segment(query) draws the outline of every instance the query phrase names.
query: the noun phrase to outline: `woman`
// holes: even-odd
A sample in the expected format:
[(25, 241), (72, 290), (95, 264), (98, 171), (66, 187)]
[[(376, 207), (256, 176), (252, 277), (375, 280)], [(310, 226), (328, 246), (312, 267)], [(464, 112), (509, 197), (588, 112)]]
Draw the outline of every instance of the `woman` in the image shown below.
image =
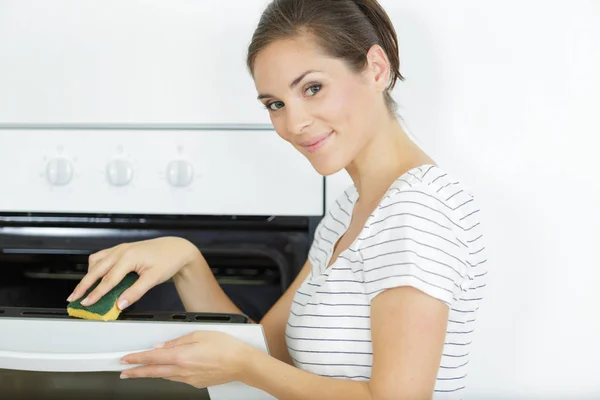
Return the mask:
[[(274, 0), (264, 12), (250, 44), (247, 61), (261, 101), (269, 113), (276, 132), (305, 156), (322, 176), (345, 168), (355, 183), (341, 195), (319, 225), (305, 265), (294, 282), (262, 320), (271, 355), (267, 355), (221, 332), (198, 332), (161, 345), (159, 349), (125, 356), (123, 362), (146, 365), (125, 371), (121, 377), (159, 377), (203, 387), (239, 380), (282, 399), (389, 399), (460, 398), (464, 393), (471, 338), (485, 283), (485, 257), (477, 204), (464, 187), (409, 140), (395, 117), (395, 105), (389, 93), (400, 76), (396, 33), (387, 15), (376, 1)], [(105, 280), (86, 298), (91, 305), (131, 271), (139, 272), (140, 280), (120, 297), (119, 307), (126, 308), (154, 286), (172, 277), (187, 311), (241, 312), (220, 288), (198, 249), (183, 239), (170, 237), (120, 245), (91, 255), (89, 270), (69, 300), (79, 299), (98, 278)]]

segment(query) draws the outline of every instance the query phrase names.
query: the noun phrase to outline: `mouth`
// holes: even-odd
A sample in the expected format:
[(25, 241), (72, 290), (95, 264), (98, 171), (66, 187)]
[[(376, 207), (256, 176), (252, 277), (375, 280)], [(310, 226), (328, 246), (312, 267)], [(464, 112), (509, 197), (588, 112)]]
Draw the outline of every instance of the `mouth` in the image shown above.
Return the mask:
[(327, 141), (333, 133), (333, 131), (319, 137), (315, 140), (311, 142), (306, 144), (305, 144), (300, 145), (308, 151), (308, 152), (313, 153), (320, 149)]

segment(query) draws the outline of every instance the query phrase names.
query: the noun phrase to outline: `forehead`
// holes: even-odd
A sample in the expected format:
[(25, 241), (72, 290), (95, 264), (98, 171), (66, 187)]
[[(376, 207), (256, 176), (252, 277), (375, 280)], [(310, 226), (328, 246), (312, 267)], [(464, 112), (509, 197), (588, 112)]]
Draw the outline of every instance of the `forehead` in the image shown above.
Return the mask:
[(288, 86), (294, 79), (308, 70), (316, 70), (326, 72), (340, 72), (335, 70), (340, 68), (340, 61), (327, 56), (316, 42), (307, 35), (301, 35), (296, 37), (277, 40), (271, 43), (259, 52), (255, 58), (253, 70), (253, 75), (256, 87), (260, 91), (277, 89), (282, 87), (282, 85)]

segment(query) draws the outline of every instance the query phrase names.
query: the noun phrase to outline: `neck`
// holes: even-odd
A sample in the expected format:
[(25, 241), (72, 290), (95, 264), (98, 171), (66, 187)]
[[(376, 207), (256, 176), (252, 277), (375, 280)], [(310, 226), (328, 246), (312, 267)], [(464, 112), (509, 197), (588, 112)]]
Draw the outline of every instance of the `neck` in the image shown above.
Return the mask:
[(409, 138), (395, 118), (386, 118), (382, 124), (377, 128), (377, 132), (352, 162), (346, 168), (359, 193), (359, 202), (364, 206), (377, 204), (390, 186), (397, 178), (409, 170), (423, 164), (435, 164), (432, 160)]

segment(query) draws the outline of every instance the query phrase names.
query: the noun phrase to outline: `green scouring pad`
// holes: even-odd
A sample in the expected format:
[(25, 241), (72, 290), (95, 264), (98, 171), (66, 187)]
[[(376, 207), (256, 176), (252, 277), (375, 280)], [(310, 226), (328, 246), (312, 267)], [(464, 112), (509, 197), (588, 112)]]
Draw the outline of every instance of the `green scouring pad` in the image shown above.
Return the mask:
[(116, 320), (119, 316), (121, 312), (117, 305), (118, 298), (123, 292), (134, 284), (140, 276), (136, 273), (132, 272), (125, 276), (121, 282), (95, 303), (89, 306), (83, 306), (80, 302), (86, 298), (86, 296), (100, 283), (100, 279), (89, 289), (84, 296), (77, 300), (69, 303), (67, 307), (68, 315), (78, 318), (92, 320), (98, 320), (105, 321)]

